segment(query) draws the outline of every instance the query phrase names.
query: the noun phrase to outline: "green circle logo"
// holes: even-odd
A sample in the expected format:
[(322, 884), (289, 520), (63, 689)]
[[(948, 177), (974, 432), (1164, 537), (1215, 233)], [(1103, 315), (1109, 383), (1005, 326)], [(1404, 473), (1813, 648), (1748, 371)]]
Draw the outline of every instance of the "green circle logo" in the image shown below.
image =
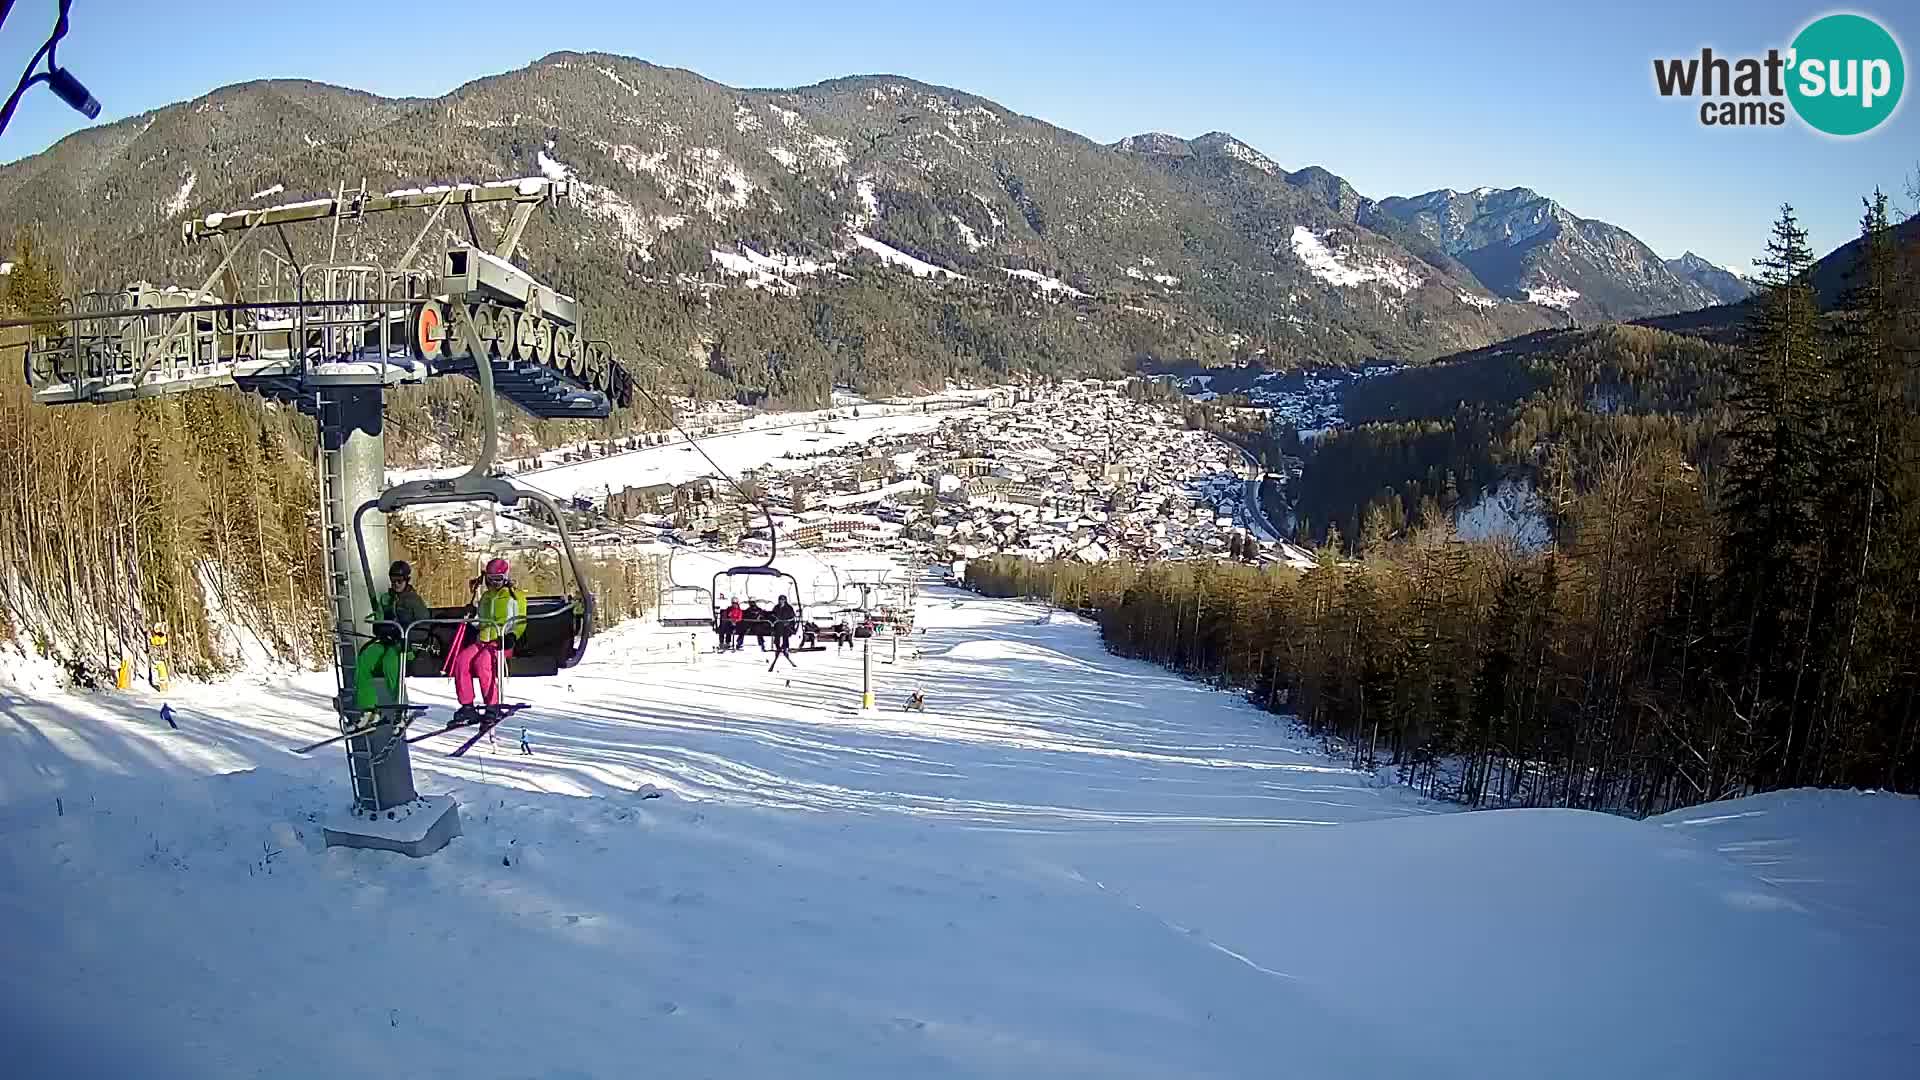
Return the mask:
[(1904, 63), (1901, 49), (1891, 34), (1874, 20), (1855, 14), (1833, 14), (1819, 18), (1803, 28), (1793, 41), (1788, 96), (1797, 114), (1810, 126), (1831, 136), (1853, 136), (1869, 132), (1893, 114), (1904, 87)]

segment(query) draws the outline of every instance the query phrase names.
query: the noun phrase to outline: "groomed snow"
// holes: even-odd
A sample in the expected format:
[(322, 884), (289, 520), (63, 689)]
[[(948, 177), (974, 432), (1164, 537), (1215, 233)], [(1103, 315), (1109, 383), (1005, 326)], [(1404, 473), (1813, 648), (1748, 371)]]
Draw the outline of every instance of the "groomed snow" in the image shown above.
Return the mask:
[(1313, 276), (1335, 286), (1350, 287), (1373, 281), (1404, 294), (1420, 286), (1423, 278), (1415, 271), (1383, 258), (1364, 259), (1343, 246), (1338, 252), (1329, 249), (1321, 237), (1304, 226), (1295, 226), (1291, 236), (1292, 250)]
[[(158, 722), (150, 693), (79, 695), (10, 681), (0, 731), (0, 900), (10, 940), (0, 979), (0, 1028), (14, 1075), (182, 1077), (356, 1075), (585, 1077), (647, 1075), (842, 1077), (930, 1076), (1566, 1078), (1900, 1076), (1912, 1058), (1920, 977), (1915, 859), (1920, 801), (1884, 796), (1789, 791), (1639, 822), (1562, 809), (1457, 813), (1345, 768), (1233, 696), (1103, 653), (1092, 625), (1040, 607), (930, 589), (897, 664), (875, 656), (878, 711), (858, 710), (859, 654), (809, 653), (769, 676), (761, 653), (703, 654), (711, 635), (635, 624), (601, 635), (587, 664), (555, 679), (515, 681), (533, 754), (519, 754), (519, 722), (457, 760), (446, 737), (413, 747), (418, 789), (459, 799), (464, 835), (430, 858), (320, 847), (318, 824), (345, 803), (341, 755), (286, 752), (331, 731), (327, 675), (266, 676), (174, 691), (178, 732)], [(446, 715), (447, 684), (420, 680), (415, 697)], [(912, 689), (926, 692), (926, 713), (899, 710)]]

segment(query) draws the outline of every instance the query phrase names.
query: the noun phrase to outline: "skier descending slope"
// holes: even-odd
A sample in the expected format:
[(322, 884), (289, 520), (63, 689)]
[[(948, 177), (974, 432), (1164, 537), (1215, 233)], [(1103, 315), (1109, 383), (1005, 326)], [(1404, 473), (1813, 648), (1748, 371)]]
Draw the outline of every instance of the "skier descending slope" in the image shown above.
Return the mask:
[(478, 680), (481, 694), (489, 707), (500, 705), (500, 674), (518, 641), (518, 635), (525, 625), (526, 599), (511, 582), (508, 561), (496, 557), (486, 565), (483, 577), (470, 583), (476, 588), (483, 584), (486, 588), (468, 609), (469, 615), (478, 617), (478, 629), (470, 634), (453, 657), (451, 670), (460, 707), (453, 717), (457, 723), (476, 722), (481, 716), (475, 706), (474, 681)]

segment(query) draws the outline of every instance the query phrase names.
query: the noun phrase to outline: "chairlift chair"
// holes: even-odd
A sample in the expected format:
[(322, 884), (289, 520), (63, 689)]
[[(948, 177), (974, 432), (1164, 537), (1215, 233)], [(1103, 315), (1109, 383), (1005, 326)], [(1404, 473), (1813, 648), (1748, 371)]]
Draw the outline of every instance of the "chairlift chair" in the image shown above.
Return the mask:
[[(493, 503), (510, 509), (527, 501), (545, 510), (556, 531), (564, 579), (571, 582), (572, 595), (528, 596), (518, 643), (503, 672), (510, 677), (549, 677), (579, 664), (587, 652), (596, 604), (583, 579), (564, 515), (550, 495), (516, 486), (509, 480), (491, 475), (497, 444), (497, 420), (490, 363), (476, 364), (483, 422), (483, 445), (478, 459), (468, 472), (455, 477), (402, 482), (355, 509), (352, 525), (359, 561), (369, 598), (381, 595), (367, 551), (363, 520), (370, 510), (389, 515), (405, 507), (466, 502)], [(476, 623), (463, 605), (430, 608), (428, 618), (406, 626), (400, 640), (409, 657), (404, 675), (417, 678), (440, 677), (459, 627)], [(402, 628), (388, 620), (372, 620), (374, 627)], [(402, 679), (401, 704), (406, 703)]]
[[(563, 576), (572, 583), (572, 595), (527, 596), (523, 625), (514, 653), (506, 659), (508, 676), (551, 677), (583, 660), (592, 630), (594, 599), (585, 587), (563, 518), (555, 514)], [(404, 507), (461, 502), (493, 502), (505, 507), (518, 506), (524, 499), (557, 511), (550, 497), (516, 487), (506, 480), (464, 476), (447, 479), (413, 481), (400, 484), (358, 508), (353, 520), (360, 565), (371, 597), (380, 595), (365, 545), (364, 516), (370, 509), (390, 514)], [(410, 657), (405, 674), (415, 678), (439, 677), (459, 626), (476, 622), (465, 614), (465, 604), (430, 608), (429, 618), (406, 626), (403, 644)], [(375, 622), (377, 626), (400, 627), (390, 622)]]

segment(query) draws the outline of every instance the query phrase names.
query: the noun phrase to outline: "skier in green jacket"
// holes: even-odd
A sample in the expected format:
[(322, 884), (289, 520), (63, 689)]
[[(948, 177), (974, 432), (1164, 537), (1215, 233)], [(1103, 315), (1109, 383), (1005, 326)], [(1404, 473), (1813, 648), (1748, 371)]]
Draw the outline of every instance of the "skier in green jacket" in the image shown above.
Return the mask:
[(355, 668), (356, 707), (363, 712), (374, 711), (379, 703), (375, 675), (384, 678), (390, 697), (397, 698), (403, 671), (408, 655), (405, 645), (405, 629), (413, 623), (431, 617), (428, 606), (411, 583), (411, 566), (406, 561), (394, 561), (389, 570), (390, 588), (376, 600), (377, 614), (373, 629), (374, 641), (367, 643), (359, 652)]

